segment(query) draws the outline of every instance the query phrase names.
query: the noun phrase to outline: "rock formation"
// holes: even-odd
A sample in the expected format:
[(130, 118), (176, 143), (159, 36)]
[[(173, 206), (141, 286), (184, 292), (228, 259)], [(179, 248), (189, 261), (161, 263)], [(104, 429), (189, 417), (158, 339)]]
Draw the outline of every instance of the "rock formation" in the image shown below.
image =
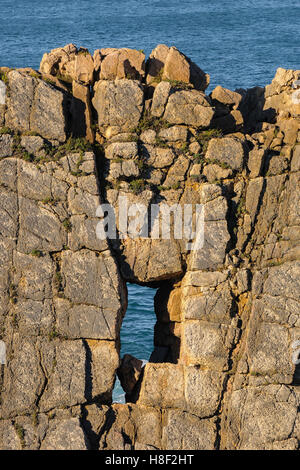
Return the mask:
[[(300, 143), (299, 122), (300, 104), (297, 87), (300, 71), (279, 69), (270, 85), (263, 88), (231, 91), (219, 86), (206, 96), (209, 77), (178, 50), (160, 44), (145, 62), (144, 52), (127, 49), (99, 49), (93, 54), (72, 44), (43, 55), (40, 70), (0, 68), (0, 338), (6, 346), (6, 364), (1, 365), (0, 448), (5, 449), (298, 449), (300, 440), (298, 343), (300, 339)], [(118, 199), (123, 196), (131, 203), (149, 205), (202, 204), (204, 208), (204, 244), (201, 250), (191, 250), (184, 238), (124, 238), (117, 218), (117, 240), (101, 240), (96, 236), (98, 204), (109, 203), (118, 213)], [(126, 281), (158, 288), (155, 300), (155, 350), (144, 368), (132, 357), (124, 358), (120, 367), (120, 328), (127, 306)], [(112, 404), (112, 392), (117, 370), (127, 389), (127, 404)]]

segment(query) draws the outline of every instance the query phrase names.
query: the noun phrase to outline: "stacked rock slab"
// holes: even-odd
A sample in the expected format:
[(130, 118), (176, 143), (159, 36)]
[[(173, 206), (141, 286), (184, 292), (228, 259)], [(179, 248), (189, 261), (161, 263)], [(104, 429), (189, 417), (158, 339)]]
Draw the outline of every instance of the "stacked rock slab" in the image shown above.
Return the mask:
[(53, 50), (49, 53), (44, 54), (40, 66), (40, 71), (43, 75), (57, 78), (64, 82), (69, 82), (72, 86), (72, 98), (71, 113), (73, 117), (72, 124), (72, 132), (77, 135), (87, 138), (88, 141), (94, 143), (94, 133), (92, 123), (92, 113), (90, 93), (90, 87), (94, 82), (94, 62), (92, 57), (89, 53), (87, 49), (83, 48), (78, 49), (74, 44), (70, 44), (62, 48), (58, 48)]
[[(98, 49), (92, 57), (87, 50), (70, 45), (45, 54), (39, 71), (1, 69), (0, 106), (0, 187), (1, 196), (0, 217), (0, 335), (7, 348), (7, 362), (1, 369), (0, 447), (4, 449), (168, 449), (298, 449), (300, 441), (298, 343), (300, 339), (300, 312), (299, 191), (300, 169), (299, 102), (297, 87), (300, 71), (278, 69), (271, 86), (233, 92), (219, 86), (208, 96), (204, 93), (210, 78), (174, 47), (158, 46), (145, 64), (144, 52), (127, 49)], [(191, 250), (190, 237), (176, 238), (122, 238), (124, 227), (117, 222), (118, 239), (109, 243), (96, 237), (98, 203), (110, 203), (118, 214), (120, 198), (126, 198), (128, 204), (167, 206), (203, 205), (204, 230), (201, 250)], [(118, 373), (126, 385), (128, 404), (111, 404), (111, 395), (119, 362), (119, 334), (127, 304), (126, 281), (158, 288), (155, 300), (156, 323), (154, 339), (155, 348), (149, 362), (141, 371), (139, 360), (125, 356)], [(76, 122), (89, 122), (96, 135), (97, 145), (69, 138)], [(75, 106), (76, 98), (87, 106)], [(92, 106), (97, 122), (92, 120)]]

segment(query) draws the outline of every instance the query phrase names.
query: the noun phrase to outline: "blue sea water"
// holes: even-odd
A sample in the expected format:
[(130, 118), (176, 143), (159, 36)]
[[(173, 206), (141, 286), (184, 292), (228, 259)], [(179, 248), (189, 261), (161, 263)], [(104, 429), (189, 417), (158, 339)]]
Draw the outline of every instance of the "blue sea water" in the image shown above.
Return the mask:
[[(156, 317), (153, 309), (154, 301), (155, 289), (128, 284), (128, 308), (122, 325), (121, 334), (121, 358), (125, 354), (130, 354), (144, 361), (148, 361), (153, 350), (153, 342), (154, 326), (156, 321)], [(117, 379), (113, 395), (113, 402), (124, 402), (124, 392), (118, 380)]]
[[(295, 0), (167, 0), (4, 0), (0, 0), (0, 66), (39, 68), (39, 64), (44, 52), (71, 42), (89, 48), (90, 52), (103, 47), (127, 47), (143, 49), (147, 56), (157, 44), (175, 45), (199, 65), (203, 70), (211, 75), (210, 89), (219, 84), (232, 89), (243, 87), (247, 88), (258, 85), (263, 86), (271, 81), (278, 67), (299, 68), (300, 45), (299, 41), (300, 21), (300, 3)], [(122, 328), (122, 354), (129, 353), (141, 359), (148, 360), (153, 346), (153, 328), (155, 321), (153, 310), (154, 290), (130, 285), (129, 290), (129, 306)], [(113, 399), (119, 402), (122, 392), (117, 384)]]
[(89, 48), (91, 52), (100, 47), (130, 47), (144, 50), (147, 55), (159, 43), (176, 46), (190, 57), (211, 75), (211, 87), (220, 84), (230, 88), (249, 87), (269, 83), (274, 75), (277, 67), (294, 68), (299, 67), (300, 3), (294, 0), (162, 0), (0, 0), (0, 65), (15, 67), (31, 66), (37, 69), (44, 52), (71, 42)]

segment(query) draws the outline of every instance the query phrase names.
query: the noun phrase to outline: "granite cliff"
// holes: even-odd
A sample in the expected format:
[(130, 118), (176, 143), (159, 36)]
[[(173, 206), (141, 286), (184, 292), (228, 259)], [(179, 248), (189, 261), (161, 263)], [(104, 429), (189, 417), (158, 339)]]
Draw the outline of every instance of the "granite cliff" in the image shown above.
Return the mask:
[[(207, 96), (209, 76), (174, 47), (158, 45), (145, 63), (144, 51), (125, 49), (100, 49), (92, 57), (86, 49), (69, 45), (44, 54), (39, 70), (0, 68), (0, 337), (6, 347), (6, 363), (0, 366), (0, 449), (298, 449), (300, 440), (300, 372), (297, 363), (300, 335), (300, 141), (299, 124), (300, 102), (300, 71), (278, 69), (270, 86), (232, 91), (218, 86)], [(192, 252), (181, 239), (124, 238), (117, 223), (117, 240), (100, 240), (96, 235), (98, 204), (107, 202), (118, 211), (118, 201), (123, 195), (132, 203), (149, 205), (200, 204), (204, 205), (204, 247)], [(134, 358), (119, 358), (121, 324), (127, 308), (126, 281), (158, 288), (155, 300), (155, 347), (149, 363), (142, 369)], [(112, 404), (112, 392), (117, 372), (127, 393), (127, 404)]]

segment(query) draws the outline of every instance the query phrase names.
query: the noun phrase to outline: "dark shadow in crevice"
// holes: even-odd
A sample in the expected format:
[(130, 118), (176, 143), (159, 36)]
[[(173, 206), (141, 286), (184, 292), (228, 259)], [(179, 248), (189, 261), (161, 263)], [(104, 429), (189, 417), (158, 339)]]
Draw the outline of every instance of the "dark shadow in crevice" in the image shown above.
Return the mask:
[[(300, 363), (295, 365), (295, 369), (294, 371), (292, 385), (297, 386), (299, 386), (300, 384)], [(298, 360), (300, 359), (300, 353), (299, 351)]]
[(92, 402), (93, 399), (92, 394), (92, 369), (91, 371), (92, 358), (91, 351), (88, 345), (87, 341), (84, 340), (83, 343), (86, 351), (85, 362), (85, 391), (84, 395), (87, 401), (88, 402)]
[(71, 119), (71, 132), (74, 137), (86, 137), (87, 130), (86, 115), (86, 104), (82, 101), (78, 99), (73, 96), (71, 103), (70, 109)]
[(139, 72), (135, 67), (131, 65), (130, 61), (127, 59), (126, 59), (123, 64), (124, 65), (125, 77), (128, 79), (138, 80), (142, 81), (142, 78)]
[[(255, 87), (247, 90), (243, 90), (243, 99), (238, 108), (241, 113), (243, 117), (244, 123), (244, 132), (251, 135), (252, 133), (261, 131), (264, 123), (275, 123), (276, 117), (276, 110), (273, 108), (264, 109), (265, 101), (265, 87)], [(236, 91), (240, 92), (239, 90)]]
[[(101, 447), (105, 448), (107, 445), (105, 440), (115, 422), (117, 417), (116, 413), (113, 408), (110, 408), (106, 411), (102, 422), (98, 423), (89, 421), (88, 411), (83, 407), (81, 418), (81, 424), (86, 434), (89, 441), (91, 450), (99, 450), (100, 445), (100, 441), (102, 438), (104, 442), (101, 442)], [(102, 405), (97, 405), (101, 413), (102, 410)]]

